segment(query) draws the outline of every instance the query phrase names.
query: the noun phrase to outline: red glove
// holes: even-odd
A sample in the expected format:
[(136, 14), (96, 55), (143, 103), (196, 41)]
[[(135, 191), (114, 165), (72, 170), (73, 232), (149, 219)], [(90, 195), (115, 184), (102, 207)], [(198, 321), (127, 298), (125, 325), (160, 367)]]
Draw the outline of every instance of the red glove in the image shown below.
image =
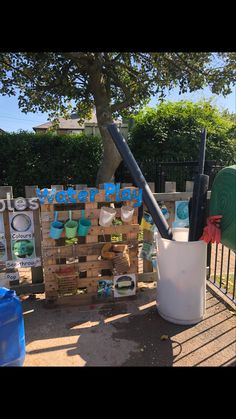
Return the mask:
[(215, 243), (219, 244), (221, 239), (221, 235), (220, 224), (222, 217), (223, 216), (209, 216), (207, 219), (207, 226), (204, 227), (203, 233), (201, 237), (200, 236), (200, 240), (204, 240), (207, 243), (212, 242), (210, 243)]

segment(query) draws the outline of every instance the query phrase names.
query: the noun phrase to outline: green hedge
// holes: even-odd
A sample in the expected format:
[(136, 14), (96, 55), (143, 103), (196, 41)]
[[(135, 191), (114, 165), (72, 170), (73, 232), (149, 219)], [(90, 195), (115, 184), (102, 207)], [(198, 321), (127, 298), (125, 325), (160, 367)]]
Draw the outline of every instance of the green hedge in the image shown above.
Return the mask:
[(97, 171), (100, 164), (102, 153), (102, 146), (100, 138), (93, 136), (88, 136), (83, 134), (77, 135), (57, 135), (49, 133), (37, 134), (22, 131), (19, 133), (6, 133), (0, 136), (0, 172), (1, 174), (0, 185), (12, 185), (14, 196), (24, 195), (24, 186), (37, 184), (40, 187), (49, 187), (53, 184), (61, 184), (65, 185), (74, 184), (88, 184), (90, 187), (95, 185)]
[(236, 159), (236, 117), (221, 111), (209, 101), (200, 101), (195, 103), (188, 101), (181, 101), (179, 102), (169, 102), (163, 103), (154, 108), (146, 108), (137, 114), (134, 118), (134, 126), (131, 131), (130, 136), (130, 146), (137, 160), (144, 161), (147, 159), (153, 159), (157, 161), (177, 161), (198, 160), (200, 138), (200, 134), (203, 127), (207, 128), (206, 160), (212, 160), (216, 161), (220, 164), (232, 164)]

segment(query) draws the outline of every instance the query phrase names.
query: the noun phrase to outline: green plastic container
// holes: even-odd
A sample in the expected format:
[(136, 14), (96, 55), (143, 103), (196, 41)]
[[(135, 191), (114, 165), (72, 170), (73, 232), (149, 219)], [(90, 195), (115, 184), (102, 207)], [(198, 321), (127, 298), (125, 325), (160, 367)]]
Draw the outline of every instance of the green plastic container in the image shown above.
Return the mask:
[(221, 223), (221, 243), (229, 248), (235, 252), (236, 252), (236, 164), (225, 168), (220, 171), (215, 178), (212, 187), (210, 203), (209, 212), (210, 215), (222, 215), (223, 217)]
[(72, 211), (69, 211), (69, 219), (65, 224), (65, 232), (66, 238), (70, 239), (75, 238), (77, 234), (78, 222), (73, 220), (72, 219)]
[(90, 219), (85, 218), (84, 214), (84, 210), (82, 210), (82, 217), (79, 221), (78, 228), (78, 235), (81, 236), (87, 236), (88, 233), (91, 227), (92, 223)]

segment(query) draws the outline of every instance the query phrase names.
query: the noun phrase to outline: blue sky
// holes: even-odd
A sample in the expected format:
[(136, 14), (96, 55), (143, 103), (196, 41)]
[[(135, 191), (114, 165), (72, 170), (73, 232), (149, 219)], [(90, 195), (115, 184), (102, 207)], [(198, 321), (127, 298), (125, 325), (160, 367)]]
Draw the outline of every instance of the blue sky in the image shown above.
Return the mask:
[[(14, 132), (21, 130), (33, 131), (32, 127), (47, 122), (48, 114), (39, 112), (26, 114), (22, 113), (18, 106), (17, 96), (11, 97), (0, 95), (0, 128), (8, 132)], [(185, 99), (194, 101), (194, 102), (204, 98), (208, 99), (213, 97), (213, 102), (220, 110), (227, 109), (232, 113), (236, 113), (236, 87), (234, 87), (232, 93), (224, 98), (222, 95), (212, 95), (212, 94), (209, 88), (202, 89), (192, 93), (188, 93), (181, 95), (178, 94), (178, 89), (174, 89), (166, 95), (166, 100), (178, 101)], [(157, 103), (157, 99), (153, 98), (150, 102), (149, 106), (155, 106)]]

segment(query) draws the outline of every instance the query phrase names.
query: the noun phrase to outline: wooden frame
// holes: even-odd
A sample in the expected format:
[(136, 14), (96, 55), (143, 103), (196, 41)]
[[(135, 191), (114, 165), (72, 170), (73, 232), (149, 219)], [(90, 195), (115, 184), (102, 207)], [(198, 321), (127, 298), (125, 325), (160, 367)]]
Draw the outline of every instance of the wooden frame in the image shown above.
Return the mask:
[[(122, 239), (119, 243), (127, 244), (130, 248), (129, 252), (130, 262), (130, 267), (127, 273), (135, 273), (138, 280), (138, 236), (139, 232), (138, 215), (138, 207), (135, 208), (131, 223), (124, 223), (121, 225), (113, 225), (109, 227), (103, 227), (99, 225), (100, 208), (104, 205), (107, 206), (116, 205), (115, 195), (113, 201), (109, 203), (105, 201), (105, 194), (103, 189), (99, 189), (99, 193), (95, 196), (95, 202), (91, 203), (87, 203), (59, 204), (55, 202), (41, 205), (42, 239), (42, 254), (44, 269), (45, 295), (47, 301), (57, 301), (62, 297), (68, 295), (75, 295), (79, 302), (87, 301), (104, 300), (97, 296), (98, 284), (99, 281), (108, 279), (113, 280), (113, 264), (111, 260), (105, 260), (101, 258), (101, 249), (106, 242), (112, 243), (112, 235), (122, 235)], [(54, 218), (54, 211), (58, 211), (58, 220), (65, 222), (68, 218), (68, 211), (72, 209), (72, 218), (78, 221), (81, 217), (83, 209), (85, 212), (85, 216), (93, 222), (87, 237), (78, 237), (78, 244), (70, 245), (65, 245), (65, 231), (59, 240), (50, 239), (50, 224)], [(123, 203), (134, 207), (135, 201), (128, 201)], [(120, 209), (118, 206), (116, 216), (117, 220), (120, 216)], [(69, 258), (73, 258), (73, 262), (69, 264)], [(71, 272), (66, 272), (69, 266)], [(89, 188), (84, 189), (89, 192)]]
[[(11, 284), (11, 288), (16, 290), (17, 294), (33, 294), (46, 292), (47, 301), (56, 299), (63, 301), (63, 296), (67, 291), (73, 295), (73, 288), (75, 280), (65, 276), (65, 282), (62, 276), (57, 277), (59, 268), (68, 266), (67, 259), (74, 257), (79, 258), (78, 262), (74, 264), (76, 269), (82, 271), (77, 275), (73, 275), (79, 288), (86, 288), (86, 294), (76, 295), (73, 299), (86, 303), (96, 300), (98, 281), (102, 279), (112, 279), (114, 275), (111, 275), (112, 265), (110, 261), (100, 259), (101, 250), (106, 241), (111, 241), (112, 234), (122, 234), (124, 239), (122, 243), (132, 246), (130, 253), (131, 260), (130, 273), (136, 273), (138, 282), (152, 282), (157, 280), (157, 276), (153, 269), (152, 263), (145, 260), (141, 262), (143, 269), (138, 272), (138, 252), (139, 248), (138, 235), (139, 231), (138, 216), (138, 208), (136, 208), (131, 224), (126, 224), (103, 228), (98, 223), (100, 212), (100, 206), (105, 205), (116, 204), (115, 199), (110, 203), (105, 202), (105, 195), (101, 185), (95, 203), (71, 204), (74, 218), (78, 220), (82, 214), (82, 209), (86, 210), (84, 215), (92, 220), (92, 226), (88, 236), (79, 239), (78, 245), (74, 246), (65, 245), (65, 235), (58, 241), (52, 240), (49, 236), (50, 223), (54, 220), (54, 209), (58, 210), (58, 219), (65, 222), (68, 218), (68, 211), (70, 204), (60, 204), (56, 203), (41, 205), (40, 209), (34, 210), (35, 242), (37, 256), (42, 254), (42, 267), (31, 268), (32, 276), (32, 283)], [(153, 184), (149, 184), (154, 194), (154, 198), (159, 202), (163, 201), (167, 207), (170, 215), (168, 222), (171, 228), (174, 219), (175, 201), (188, 199), (192, 196), (193, 182), (186, 182), (186, 192), (176, 192), (175, 182), (166, 182), (165, 193), (155, 193)], [(0, 187), (0, 199), (6, 199), (6, 192), (10, 193), (13, 200), (12, 187)], [(25, 187), (25, 198), (35, 197), (35, 186)], [(144, 229), (144, 240), (152, 240), (152, 233)], [(85, 185), (76, 185), (74, 189), (90, 189)], [(7, 211), (4, 211), (4, 221), (9, 225)], [(64, 190), (63, 185), (51, 185), (58, 190)], [(2, 262), (2, 270), (13, 273), (16, 269), (5, 269)], [(121, 184), (121, 190), (126, 187), (134, 187), (130, 184)], [(9, 226), (6, 230), (6, 239), (10, 238)], [(133, 205), (133, 201), (127, 201), (122, 204)], [(120, 216), (120, 208), (116, 207), (118, 219)], [(211, 191), (208, 191), (207, 197), (210, 198)], [(61, 253), (58, 258), (58, 248)], [(67, 279), (68, 289), (65, 287)]]

